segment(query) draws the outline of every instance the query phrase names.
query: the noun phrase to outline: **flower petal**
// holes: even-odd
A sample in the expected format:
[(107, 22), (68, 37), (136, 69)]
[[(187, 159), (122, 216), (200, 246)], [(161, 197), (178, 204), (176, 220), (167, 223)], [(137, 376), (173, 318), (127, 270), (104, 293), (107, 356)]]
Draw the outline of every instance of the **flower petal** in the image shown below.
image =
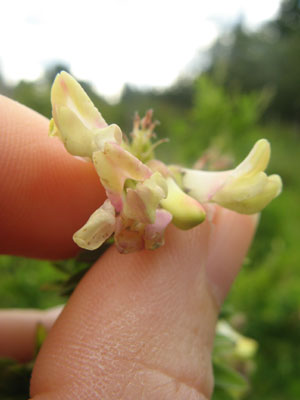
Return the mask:
[(171, 213), (173, 217), (172, 221), (175, 225), (181, 229), (189, 229), (199, 224), (204, 221), (206, 215), (204, 210), (200, 203), (193, 198), (184, 193), (171, 177), (166, 179), (168, 187), (168, 195), (166, 199), (162, 199), (160, 203), (163, 208)]
[(144, 234), (145, 248), (149, 250), (153, 250), (160, 247), (164, 244), (164, 232), (167, 226), (172, 220), (172, 216), (169, 212), (165, 210), (160, 209), (156, 210), (156, 214), (155, 223), (146, 225)]
[(270, 147), (270, 143), (265, 139), (261, 139), (257, 141), (248, 155), (235, 169), (233, 173), (238, 176), (244, 175), (254, 175), (259, 172), (263, 171), (267, 168), (270, 158), (271, 151)]
[(115, 234), (114, 236), (115, 244), (119, 252), (123, 254), (127, 254), (136, 251), (144, 249), (144, 242), (143, 237), (144, 229), (145, 225), (141, 223), (137, 223), (132, 220), (122, 218), (120, 215), (117, 219)]
[(90, 217), (86, 224), (79, 230), (73, 235), (73, 239), (78, 246), (82, 248), (90, 250), (94, 250), (101, 246), (113, 233), (115, 228), (115, 210), (109, 200), (106, 200), (101, 207), (94, 212)]
[(228, 177), (232, 171), (226, 171), (218, 172), (206, 171), (187, 169), (182, 169), (183, 173), (182, 182), (184, 190), (191, 196), (196, 199), (201, 203), (205, 203), (211, 201), (216, 192), (220, 190), (224, 185)]
[(62, 141), (68, 152), (73, 155), (85, 157), (91, 157), (93, 152), (98, 150), (94, 140), (94, 135), (93, 131), (87, 128), (73, 111), (66, 107), (62, 106), (60, 107), (55, 107), (56, 120), (59, 121), (59, 134), (57, 135)]
[(156, 216), (156, 210), (158, 206), (160, 201), (167, 196), (167, 184), (165, 180), (159, 172), (155, 172), (150, 178), (141, 183), (137, 184), (135, 189), (128, 188), (126, 192), (126, 199), (124, 203), (123, 214), (127, 217), (138, 221), (146, 224), (150, 224), (154, 223)]
[(91, 130), (105, 127), (107, 124), (100, 113), (94, 105), (86, 93), (77, 81), (69, 74), (64, 71), (57, 75), (52, 87), (51, 94), (51, 101), (54, 108), (54, 119), (59, 130), (61, 127), (56, 115), (56, 109), (60, 107), (66, 107), (72, 111), (73, 111), (86, 127)]
[(91, 158), (93, 152), (101, 149), (107, 141), (114, 141), (121, 144), (122, 140), (122, 133), (119, 127), (115, 124), (108, 126), (97, 109), (79, 84), (74, 78), (65, 72), (61, 72), (56, 78), (52, 87), (51, 96), (53, 119), (50, 123), (50, 134), (57, 136), (62, 140), (68, 152), (73, 155)]
[(160, 172), (161, 175), (166, 178), (167, 177), (171, 175), (171, 174), (167, 166), (162, 162), (156, 159), (152, 159), (146, 163), (149, 168), (154, 172)]
[(151, 170), (144, 164), (130, 153), (116, 143), (110, 142), (106, 142), (103, 147), (103, 151), (98, 151), (93, 154), (93, 161), (97, 172), (104, 187), (105, 187), (108, 196), (113, 202), (116, 207), (117, 211), (121, 211), (117, 205), (115, 204), (123, 192), (124, 186), (126, 179), (131, 179), (141, 181), (149, 178), (152, 174)]
[(95, 139), (94, 139), (98, 149), (103, 151), (106, 142), (115, 142), (119, 144), (120, 146), (122, 143), (122, 132), (119, 126), (115, 124), (112, 124), (106, 127), (95, 131)]
[(282, 183), (281, 178), (277, 175), (272, 175), (268, 177), (265, 173), (261, 172), (252, 179), (248, 179), (247, 181), (230, 183), (224, 186), (225, 187), (213, 197), (212, 201), (217, 203), (226, 208), (245, 214), (253, 214), (260, 211), (276, 197), (280, 194), (282, 187)]
[(244, 161), (234, 170), (219, 172), (207, 172), (184, 169), (183, 182), (184, 187), (192, 197), (203, 203), (211, 201), (217, 203), (226, 208), (245, 214), (252, 214), (260, 211), (274, 198), (280, 194), (282, 187), (282, 183), (279, 175), (273, 175), (269, 177), (263, 172), (269, 162), (270, 156), (270, 146), (268, 140), (262, 139), (256, 143), (251, 151)]

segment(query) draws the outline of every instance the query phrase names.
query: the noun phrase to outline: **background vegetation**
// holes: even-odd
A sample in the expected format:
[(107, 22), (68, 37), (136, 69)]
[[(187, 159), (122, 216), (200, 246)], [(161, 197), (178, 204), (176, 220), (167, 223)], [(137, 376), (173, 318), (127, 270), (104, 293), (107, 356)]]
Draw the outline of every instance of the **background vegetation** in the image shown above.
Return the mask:
[[(141, 116), (149, 107), (155, 109), (155, 116), (161, 123), (157, 130), (158, 136), (171, 138), (167, 153), (163, 145), (158, 149), (159, 156), (167, 162), (174, 162), (192, 165), (208, 147), (213, 149), (213, 154), (222, 154), (238, 163), (244, 157), (257, 139), (264, 137), (272, 143), (272, 156), (269, 172), (281, 174), (284, 184), (284, 193), (262, 212), (261, 222), (250, 253), (225, 306), (235, 310), (229, 320), (242, 333), (253, 338), (260, 344), (255, 361), (250, 367), (251, 389), (242, 398), (249, 400), (298, 400), (300, 396), (300, 284), (299, 263), (300, 257), (299, 236), (300, 206), (299, 146), (300, 132), (300, 13), (298, 0), (283, 1), (279, 17), (254, 32), (247, 32), (241, 23), (217, 41), (209, 53), (211, 61), (206, 71), (200, 73), (194, 78), (183, 78), (165, 92), (150, 91), (144, 92), (132, 87), (126, 87), (118, 104), (110, 105), (86, 83), (81, 82), (108, 122), (118, 123), (126, 133), (130, 132), (134, 111), (138, 110)], [(62, 273), (56, 270), (47, 262), (2, 256), (0, 260), (0, 307), (34, 307), (45, 308), (63, 301), (55, 289), (55, 282), (62, 278)], [(68, 68), (59, 64), (48, 69), (40, 80), (33, 82), (20, 82), (15, 86), (9, 86), (0, 78), (0, 92), (23, 103), (49, 117), (51, 112), (49, 97), (50, 88), (57, 71)]]

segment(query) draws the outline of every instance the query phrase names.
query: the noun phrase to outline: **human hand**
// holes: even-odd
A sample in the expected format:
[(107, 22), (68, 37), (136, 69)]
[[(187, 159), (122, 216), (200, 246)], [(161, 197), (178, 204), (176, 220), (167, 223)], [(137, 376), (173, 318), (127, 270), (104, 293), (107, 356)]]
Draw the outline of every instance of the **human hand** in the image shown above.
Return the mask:
[[(212, 391), (211, 353), (218, 310), (234, 279), (250, 243), (255, 229), (255, 218), (214, 207), (212, 223), (208, 221), (189, 231), (181, 231), (172, 226), (167, 229), (165, 246), (152, 252), (144, 251), (122, 256), (113, 247), (107, 251), (82, 280), (50, 332), (38, 356), (32, 378), (31, 393), (34, 400), (81, 399), (209, 399)], [(92, 165), (68, 154), (59, 140), (48, 138), (48, 121), (32, 111), (4, 97), (0, 97), (0, 140), (2, 152), (0, 160), (1, 189), (0, 224), (0, 251), (4, 253), (54, 259), (73, 256), (78, 251), (72, 240), (72, 235), (104, 200), (105, 196)], [(50, 326), (58, 313), (46, 314), (31, 312), (26, 314), (4, 312), (0, 316), (4, 328), (0, 333), (0, 355), (12, 356), (18, 359), (28, 358), (33, 348), (33, 339), (36, 322), (42, 319)]]

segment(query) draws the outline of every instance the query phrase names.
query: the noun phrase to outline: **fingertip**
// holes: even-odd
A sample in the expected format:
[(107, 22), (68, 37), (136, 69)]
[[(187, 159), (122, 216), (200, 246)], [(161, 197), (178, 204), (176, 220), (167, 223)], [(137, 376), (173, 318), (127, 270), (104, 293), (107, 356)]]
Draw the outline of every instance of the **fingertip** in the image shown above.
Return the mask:
[(251, 215), (243, 215), (227, 209), (215, 206), (215, 212), (211, 224), (212, 224), (209, 248), (209, 254), (206, 267), (207, 274), (207, 278), (210, 283), (213, 293), (219, 305), (223, 302), (242, 265), (253, 238), (259, 219), (259, 214)]
[[(76, 289), (67, 306), (50, 333), (40, 353), (35, 366), (31, 388), (32, 395), (43, 396), (42, 393), (58, 393), (65, 398), (72, 398), (75, 379), (77, 392), (84, 398), (89, 396), (88, 388), (93, 387), (94, 398), (121, 398), (121, 392), (124, 398), (140, 398), (135, 393), (152, 393), (157, 371), (162, 371), (175, 382), (188, 382), (189, 387), (209, 398), (212, 388), (211, 353), (219, 304), (224, 297), (238, 270), (252, 237), (255, 225), (252, 217), (244, 216), (216, 207), (212, 219), (189, 231), (182, 231), (172, 226), (166, 230), (166, 245), (155, 251), (143, 251), (123, 256), (114, 248), (109, 249), (85, 276)], [(152, 380), (135, 381), (135, 377), (140, 373), (150, 375)], [(166, 389), (173, 393), (168, 385), (161, 389), (160, 399)], [(116, 380), (119, 385), (114, 392)]]
[[(190, 389), (184, 398), (190, 398), (191, 388), (195, 388), (194, 392), (204, 393), (208, 399), (212, 386), (212, 377), (210, 353), (212, 345), (217, 309), (214, 300), (207, 289), (204, 273), (209, 225), (205, 223), (191, 231), (184, 232), (170, 225), (166, 237), (166, 245), (156, 251), (143, 251), (125, 255), (119, 254), (115, 248), (109, 249), (85, 276), (76, 289), (64, 311), (51, 331), (40, 353), (35, 366), (31, 386), (31, 395), (42, 396), (42, 393), (59, 392), (65, 398), (71, 398), (75, 380), (78, 393), (82, 398), (89, 398), (88, 388), (93, 387), (93, 398), (142, 398), (142, 392), (150, 395), (163, 374), (167, 381), (163, 387), (157, 390), (157, 398), (176, 398), (176, 388), (183, 386), (181, 382), (187, 382)], [(143, 374), (143, 382), (135, 378)]]
[(105, 195), (92, 164), (71, 156), (57, 138), (48, 137), (48, 127), (49, 121), (44, 117), (20, 104), (1, 96), (0, 101), (0, 145), (2, 152), (0, 160), (0, 179), (1, 183), (0, 216), (1, 229), (0, 236), (0, 253), (22, 255), (32, 257), (57, 259), (73, 255), (79, 250), (72, 240), (73, 233), (82, 226), (93, 211), (104, 201)]

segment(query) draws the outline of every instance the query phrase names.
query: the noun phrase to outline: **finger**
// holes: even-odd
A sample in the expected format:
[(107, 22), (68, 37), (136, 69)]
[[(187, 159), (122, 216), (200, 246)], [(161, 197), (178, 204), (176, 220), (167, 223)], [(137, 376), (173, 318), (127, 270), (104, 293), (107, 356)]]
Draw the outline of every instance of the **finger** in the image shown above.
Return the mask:
[(78, 248), (72, 241), (72, 234), (85, 223), (89, 216), (104, 201), (104, 192), (100, 185), (98, 177), (91, 163), (85, 162), (68, 154), (59, 140), (48, 136), (48, 120), (35, 112), (7, 98), (0, 96), (0, 146), (1, 150), (0, 169), (1, 194), (0, 199), (0, 253), (22, 255), (34, 257), (57, 259), (73, 255)]
[[(213, 384), (211, 368), (211, 352), (218, 309), (218, 305), (211, 289), (211, 280), (206, 280), (206, 271), (215, 268), (207, 251), (212, 231), (212, 224), (206, 222), (191, 231), (183, 232), (171, 226), (167, 233), (165, 246), (153, 252), (140, 252), (124, 256), (117, 253), (113, 247), (97, 262), (80, 283), (63, 312), (52, 329), (38, 357), (33, 374), (31, 392), (35, 400), (72, 399), (76, 398), (93, 399), (206, 399), (210, 397)], [(215, 237), (216, 243), (210, 243), (210, 251), (219, 255), (214, 261), (220, 266), (219, 260), (229, 255), (217, 239), (237, 216), (230, 211), (224, 220), (220, 215), (219, 232)], [(245, 238), (239, 241), (235, 263), (243, 257), (249, 245), (249, 234), (244, 234), (247, 229), (253, 230), (253, 225), (247, 224), (242, 217), (240, 221), (240, 235)], [(226, 243), (235, 247), (234, 238)], [(222, 281), (215, 284), (223, 285)]]
[(10, 358), (22, 362), (32, 360), (35, 350), (37, 326), (41, 323), (48, 332), (62, 310), (61, 306), (46, 311), (38, 310), (19, 310), (21, 309), (3, 310), (0, 311), (0, 357)]
[(207, 277), (211, 284), (215, 296), (220, 305), (222, 304), (242, 264), (245, 254), (245, 243), (250, 244), (254, 235), (258, 223), (259, 215), (242, 215), (220, 207), (214, 207), (214, 216), (212, 222), (210, 239), (209, 244), (210, 249), (207, 264)]

